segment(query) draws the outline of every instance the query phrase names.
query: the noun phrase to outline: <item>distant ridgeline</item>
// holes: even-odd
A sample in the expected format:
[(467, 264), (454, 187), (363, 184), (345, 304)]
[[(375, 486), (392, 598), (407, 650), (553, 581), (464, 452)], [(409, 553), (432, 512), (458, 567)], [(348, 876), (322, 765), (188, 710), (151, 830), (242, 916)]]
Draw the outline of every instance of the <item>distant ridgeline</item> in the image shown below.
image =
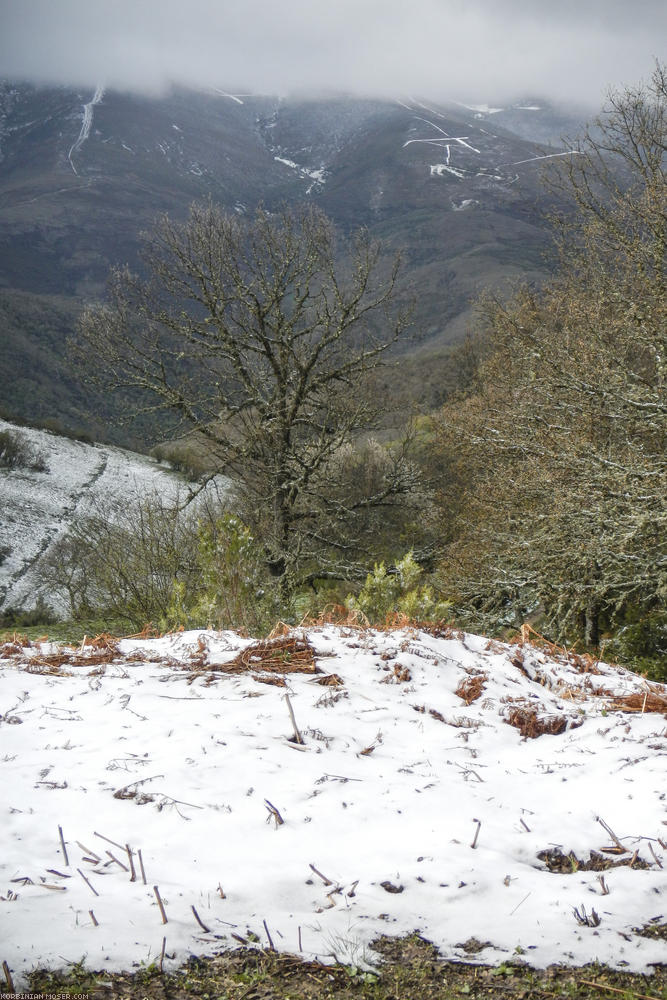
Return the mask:
[[(445, 371), (443, 347), (462, 338), (469, 320), (471, 299), (482, 289), (522, 276), (539, 278), (548, 241), (542, 212), (549, 206), (539, 183), (540, 166), (559, 149), (543, 144), (578, 125), (575, 118), (529, 102), (505, 110), (425, 104), (414, 101), (372, 101), (343, 98), (305, 101), (178, 91), (155, 99), (105, 91), (36, 88), (6, 83), (0, 85), (0, 324), (4, 348), (0, 376), (0, 409), (10, 417), (43, 421), (56, 416), (65, 426), (136, 444), (149, 433), (149, 426), (109, 428), (126, 407), (83, 387), (73, 376), (66, 343), (84, 302), (102, 297), (109, 268), (118, 264), (138, 265), (138, 233), (150, 227), (160, 212), (183, 217), (190, 202), (211, 197), (229, 211), (251, 213), (260, 202), (268, 208), (312, 199), (346, 232), (363, 225), (394, 250), (404, 249), (402, 301), (414, 301), (413, 332), (421, 354), (437, 351)], [(404, 350), (416, 350), (411, 338)]]

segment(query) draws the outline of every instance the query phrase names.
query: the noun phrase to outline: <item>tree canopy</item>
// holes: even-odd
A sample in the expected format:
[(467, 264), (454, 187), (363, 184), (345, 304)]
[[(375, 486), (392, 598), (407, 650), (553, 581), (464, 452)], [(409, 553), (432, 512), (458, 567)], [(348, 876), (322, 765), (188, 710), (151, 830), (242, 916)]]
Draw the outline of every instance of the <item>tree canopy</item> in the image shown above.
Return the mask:
[(521, 288), (509, 302), (486, 298), (481, 314), (488, 341), (470, 393), (444, 409), (441, 427), (443, 448), (459, 462), (466, 483), (455, 543), (449, 548), (442, 584), (472, 619), (518, 624), (532, 614), (541, 615), (556, 638), (581, 639), (593, 647), (632, 620), (664, 612), (667, 589), (667, 300), (665, 294), (665, 237), (667, 221), (667, 92), (664, 68), (657, 66), (649, 84), (639, 89), (611, 94), (605, 110), (587, 131), (553, 182), (572, 198), (575, 208), (562, 231), (559, 274), (541, 289)]
[(263, 539), (268, 567), (285, 584), (315, 576), (343, 576), (373, 531), (373, 511), (397, 514), (408, 509), (417, 486), (417, 474), (402, 448), (375, 454), (362, 481), (349, 473), (354, 462), (349, 448), (360, 432), (371, 429), (378, 409), (367, 379), (405, 329), (405, 318), (392, 309), (399, 264), (362, 230), (340, 247), (332, 221), (314, 207), (272, 214), (260, 209), (251, 220), (209, 204), (194, 205), (184, 224), (163, 218), (145, 241), (144, 277), (121, 268), (111, 275), (108, 301), (85, 310), (77, 346), (91, 370), (96, 368), (104, 384), (136, 393), (144, 408), (167, 409), (179, 419), (178, 428), (193, 431), (205, 442), (213, 470), (234, 477), (237, 508)]

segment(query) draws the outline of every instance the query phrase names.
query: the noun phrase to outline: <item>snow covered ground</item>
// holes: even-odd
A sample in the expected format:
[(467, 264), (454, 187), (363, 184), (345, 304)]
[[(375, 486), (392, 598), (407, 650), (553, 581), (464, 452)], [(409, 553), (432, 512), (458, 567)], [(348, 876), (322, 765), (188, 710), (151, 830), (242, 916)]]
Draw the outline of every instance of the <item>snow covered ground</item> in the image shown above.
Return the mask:
[[(0, 564), (0, 607), (34, 607), (41, 582), (39, 566), (40, 558), (67, 529), (74, 518), (93, 511), (100, 502), (159, 492), (162, 497), (176, 496), (184, 487), (183, 481), (150, 458), (110, 446), (87, 444), (41, 430), (17, 427), (0, 420), (0, 431), (12, 431), (26, 438), (35, 450), (45, 458), (46, 471), (37, 471), (21, 468), (13, 470), (0, 469), (0, 549), (9, 548), (9, 553)], [(48, 604), (58, 603), (45, 594)], [(65, 607), (55, 606), (54, 611), (65, 611)]]
[(164, 944), (167, 966), (248, 941), (317, 959), (364, 963), (376, 937), (420, 931), (447, 958), (493, 963), (520, 956), (530, 964), (604, 962), (636, 972), (667, 961), (666, 941), (638, 934), (647, 924), (667, 924), (666, 687), (585, 658), (549, 653), (529, 644), (510, 646), (457, 632), (377, 631), (325, 625), (258, 644), (228, 632), (192, 632), (155, 639), (100, 640), (76, 650), (8, 644), (0, 649), (0, 820), (4, 834), (0, 868), (0, 955), (18, 979), (38, 963), (56, 967), (83, 959), (90, 968), (122, 969), (159, 959)]

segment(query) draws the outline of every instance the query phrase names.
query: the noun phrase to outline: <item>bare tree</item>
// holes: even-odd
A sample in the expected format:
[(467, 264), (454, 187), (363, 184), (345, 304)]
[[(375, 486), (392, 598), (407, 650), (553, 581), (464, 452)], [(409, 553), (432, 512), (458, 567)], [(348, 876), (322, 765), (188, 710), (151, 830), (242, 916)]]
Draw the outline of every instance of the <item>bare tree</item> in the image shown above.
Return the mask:
[(358, 433), (371, 427), (378, 409), (365, 381), (405, 328), (405, 317), (389, 312), (399, 267), (398, 259), (389, 260), (363, 230), (345, 248), (338, 248), (333, 223), (315, 207), (272, 215), (261, 209), (250, 222), (209, 204), (194, 206), (183, 225), (164, 217), (145, 243), (146, 278), (124, 269), (111, 274), (108, 303), (85, 310), (78, 345), (90, 367), (101, 367), (103, 384), (139, 393), (146, 408), (163, 408), (178, 416), (180, 427), (196, 431), (207, 443), (213, 469), (233, 476), (245, 520), (262, 527), (269, 568), (286, 589), (309, 576), (340, 575), (359, 543), (366, 510), (396, 507), (417, 488), (416, 472), (400, 448), (369, 491), (347, 490), (339, 456)]

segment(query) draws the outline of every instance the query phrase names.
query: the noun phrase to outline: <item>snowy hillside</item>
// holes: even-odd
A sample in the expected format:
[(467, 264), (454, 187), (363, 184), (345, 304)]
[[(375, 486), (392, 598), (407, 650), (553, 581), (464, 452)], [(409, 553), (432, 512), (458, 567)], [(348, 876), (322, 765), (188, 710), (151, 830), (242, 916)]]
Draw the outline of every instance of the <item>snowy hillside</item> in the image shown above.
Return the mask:
[[(10, 550), (0, 565), (0, 607), (32, 608), (36, 602), (40, 585), (39, 560), (75, 519), (95, 510), (97, 504), (115, 499), (158, 491), (164, 496), (175, 495), (184, 485), (176, 476), (147, 457), (113, 447), (87, 444), (41, 430), (22, 428), (0, 421), (0, 431), (10, 430), (26, 438), (36, 453), (44, 458), (45, 471), (21, 468), (10, 470), (0, 468), (0, 550)], [(44, 595), (48, 605), (55, 601)], [(56, 606), (55, 611), (67, 610)]]
[(375, 631), (325, 625), (258, 644), (231, 633), (193, 632), (151, 640), (98, 640), (79, 649), (9, 644), (0, 649), (0, 817), (5, 842), (0, 867), (0, 955), (17, 979), (40, 962), (56, 967), (85, 956), (87, 967), (112, 970), (165, 958), (171, 968), (188, 957), (255, 941), (308, 958), (364, 963), (377, 936), (421, 932), (446, 958), (493, 963), (519, 956), (535, 967), (600, 961), (632, 971), (667, 961), (665, 940), (641, 932), (667, 925), (666, 687), (587, 658), (549, 653), (528, 644), (510, 646), (451, 631)]

